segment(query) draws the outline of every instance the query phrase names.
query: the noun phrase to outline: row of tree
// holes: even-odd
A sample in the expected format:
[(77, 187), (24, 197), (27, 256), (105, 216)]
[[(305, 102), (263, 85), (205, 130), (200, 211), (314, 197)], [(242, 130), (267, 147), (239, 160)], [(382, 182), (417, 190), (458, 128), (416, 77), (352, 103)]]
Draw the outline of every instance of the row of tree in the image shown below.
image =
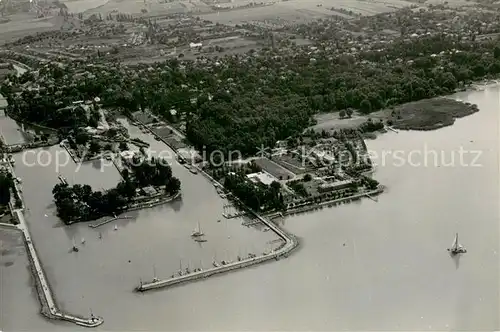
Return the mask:
[(6, 173), (2, 172), (0, 174), (0, 206), (4, 206), (8, 204), (10, 202), (11, 196), (11, 189), (14, 188), (14, 184), (12, 176), (10, 173)]

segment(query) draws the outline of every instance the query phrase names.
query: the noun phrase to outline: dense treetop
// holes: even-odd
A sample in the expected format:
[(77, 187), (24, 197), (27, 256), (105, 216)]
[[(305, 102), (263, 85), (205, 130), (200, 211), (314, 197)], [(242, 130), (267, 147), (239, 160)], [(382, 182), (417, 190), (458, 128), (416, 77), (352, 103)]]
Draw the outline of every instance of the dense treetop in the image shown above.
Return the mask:
[[(500, 49), (498, 41), (477, 41), (441, 34), (411, 39), (401, 38), (383, 46), (372, 43), (355, 52), (338, 55), (331, 47), (319, 43), (313, 48), (292, 46), (278, 50), (264, 50), (243, 55), (234, 55), (211, 59), (201, 58), (195, 61), (181, 61), (174, 59), (161, 63), (128, 67), (118, 64), (96, 64), (73, 63), (63, 65), (45, 65), (36, 73), (27, 73), (19, 78), (11, 76), (2, 86), (1, 91), (9, 100), (9, 111), (32, 121), (55, 127), (88, 125), (88, 119), (72, 108), (63, 108), (76, 100), (90, 100), (98, 96), (105, 107), (118, 107), (130, 112), (148, 109), (172, 121), (185, 121), (188, 139), (198, 148), (206, 147), (208, 151), (218, 149), (224, 151), (237, 150), (250, 155), (261, 145), (272, 146), (275, 141), (298, 134), (311, 123), (312, 114), (353, 108), (368, 113), (382, 108), (450, 93), (470, 82), (500, 73)], [(178, 116), (172, 117), (171, 108), (176, 108)]]

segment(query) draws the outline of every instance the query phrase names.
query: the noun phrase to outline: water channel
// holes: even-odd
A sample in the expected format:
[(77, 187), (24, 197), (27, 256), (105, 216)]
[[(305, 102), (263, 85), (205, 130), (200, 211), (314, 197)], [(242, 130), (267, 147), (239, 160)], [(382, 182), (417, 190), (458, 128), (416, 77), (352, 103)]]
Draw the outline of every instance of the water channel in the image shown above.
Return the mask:
[[(193, 175), (173, 160), (173, 173), (182, 180), (182, 201), (136, 212), (133, 219), (114, 223), (93, 230), (83, 223), (64, 228), (55, 216), (50, 191), (58, 179), (55, 167), (28, 166), (22, 162), (23, 154), (16, 155), (16, 174), (23, 179), (23, 194), (29, 210), (26, 215), (38, 251), (61, 308), (74, 313), (88, 314), (89, 308), (106, 319), (100, 330), (215, 330), (499, 330), (499, 170), (498, 155), (500, 92), (499, 86), (455, 95), (460, 99), (478, 104), (480, 112), (457, 121), (453, 126), (430, 132), (388, 133), (366, 143), (378, 156), (376, 178), (389, 188), (376, 202), (366, 199), (359, 202), (286, 218), (283, 222), (285, 228), (300, 238), (301, 248), (287, 259), (164, 291), (142, 294), (130, 292), (140, 279), (152, 279), (154, 266), (159, 277), (169, 275), (179, 269), (179, 259), (184, 266), (209, 266), (215, 254), (218, 259), (235, 258), (238, 253), (263, 251), (273, 239), (272, 234), (241, 226), (242, 219), (226, 221), (220, 216), (225, 203), (217, 194), (212, 185), (200, 175)], [(6, 331), (33, 330), (75, 330), (80, 328), (64, 323), (47, 321), (37, 313), (39, 306), (30, 283), (26, 257), (20, 245), (8, 255), (14, 264), (1, 264), (0, 329)], [(113, 187), (120, 176), (114, 167), (95, 163), (85, 164), (77, 173), (72, 163), (59, 170), (72, 183), (88, 183), (96, 189)], [(458, 260), (450, 258), (445, 249), (451, 245), (455, 231), (459, 232), (463, 243), (470, 251)], [(209, 241), (200, 246), (189, 239), (189, 235), (199, 220)], [(152, 151), (163, 151), (167, 147), (132, 127), (132, 134), (150, 142)], [(87, 240), (78, 253), (68, 253), (72, 240), (83, 238)], [(402, 165), (395, 156), (397, 150), (413, 162)], [(411, 151), (437, 151), (437, 161), (432, 152), (428, 152), (427, 161)], [(60, 147), (52, 147), (44, 154), (54, 156), (62, 153)], [(466, 152), (459, 166), (459, 150)], [(475, 151), (481, 151), (479, 159), (474, 162)], [(450, 165), (453, 155), (455, 166)]]

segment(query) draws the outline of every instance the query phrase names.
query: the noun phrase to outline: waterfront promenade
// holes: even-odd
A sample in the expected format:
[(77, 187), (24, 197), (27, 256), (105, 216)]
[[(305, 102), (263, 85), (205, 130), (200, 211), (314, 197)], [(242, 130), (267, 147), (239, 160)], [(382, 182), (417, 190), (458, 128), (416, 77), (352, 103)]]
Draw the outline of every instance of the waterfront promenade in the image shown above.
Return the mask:
[(84, 327), (97, 327), (103, 323), (103, 319), (92, 314), (89, 318), (80, 317), (64, 313), (57, 308), (55, 301), (41, 264), (31, 238), (28, 227), (21, 209), (17, 209), (12, 211), (14, 218), (18, 221), (18, 225), (0, 224), (0, 227), (4, 227), (16, 229), (22, 232), (28, 255), (33, 270), (33, 274), (37, 284), (39, 297), (42, 304), (46, 304), (47, 310), (42, 310), (42, 313), (49, 318), (68, 321)]
[(57, 308), (55, 301), (48, 282), (43, 270), (42, 265), (39, 259), (31, 238), (27, 224), (24, 217), (23, 211), (21, 209), (17, 209), (12, 212), (14, 217), (18, 221), (18, 225), (14, 226), (14, 227), (22, 232), (30, 261), (33, 269), (33, 273), (39, 288), (39, 294), (41, 302), (47, 305), (47, 312), (43, 312), (48, 318), (57, 319), (68, 321), (84, 327), (97, 327), (103, 323), (103, 319), (92, 314), (89, 318), (84, 318), (64, 313)]

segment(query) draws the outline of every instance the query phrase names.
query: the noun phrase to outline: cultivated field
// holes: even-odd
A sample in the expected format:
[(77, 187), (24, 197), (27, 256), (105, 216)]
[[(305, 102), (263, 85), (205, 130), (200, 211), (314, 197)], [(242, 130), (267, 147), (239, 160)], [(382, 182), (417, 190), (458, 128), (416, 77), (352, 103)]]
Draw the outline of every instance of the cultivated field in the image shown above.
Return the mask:
[(163, 0), (76, 0), (74, 1), (63, 1), (68, 8), (68, 12), (79, 13), (85, 13), (85, 16), (99, 13), (103, 15), (110, 13), (142, 14), (146, 16), (153, 16), (180, 13), (193, 13), (206, 12), (211, 10), (209, 6), (199, 0), (194, 0), (174, 1), (170, 2)]
[[(394, 11), (401, 8), (412, 6), (411, 2), (399, 0), (314, 0), (292, 0), (288, 1), (276, 2), (273, 5), (250, 8), (244, 8), (201, 15), (201, 18), (215, 22), (226, 24), (240, 24), (245, 22), (273, 20), (286, 21), (289, 23), (301, 23), (329, 16), (337, 15), (349, 17), (349, 12), (358, 15), (373, 15), (386, 12)], [(232, 3), (223, 5), (226, 7), (240, 5), (240, 1), (236, 0)]]
[(72, 1), (62, 1), (67, 7), (68, 8), (68, 12), (75, 13), (85, 12), (85, 11), (99, 7), (104, 5), (109, 1), (107, 0), (76, 0)]
[(464, 0), (453, 0), (449, 1), (445, 0), (427, 0), (425, 3), (425, 4), (442, 5), (446, 3), (448, 4), (445, 4), (449, 7), (458, 7), (466, 5), (470, 5), (474, 2), (470, 1)]
[(10, 22), (0, 24), (0, 44), (11, 41), (11, 40), (24, 37), (25, 36), (37, 33), (54, 29), (54, 26), (57, 24), (54, 19), (37, 19), (36, 14), (26, 13), (27, 14), (9, 15)]

